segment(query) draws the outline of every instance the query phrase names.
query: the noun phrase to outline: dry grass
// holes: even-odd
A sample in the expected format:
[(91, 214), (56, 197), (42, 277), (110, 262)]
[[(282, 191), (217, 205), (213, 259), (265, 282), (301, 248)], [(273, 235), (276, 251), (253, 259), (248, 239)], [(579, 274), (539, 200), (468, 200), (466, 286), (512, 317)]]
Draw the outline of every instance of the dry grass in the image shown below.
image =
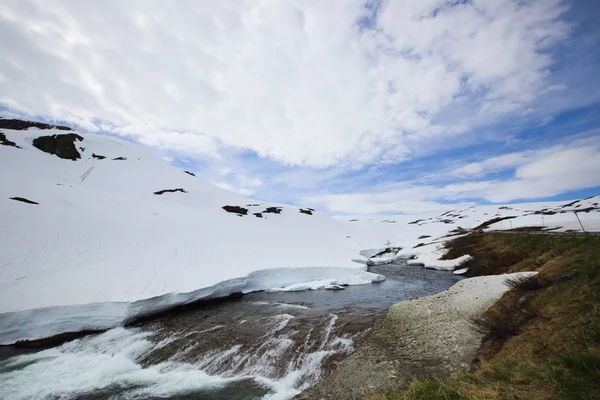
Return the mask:
[(542, 288), (543, 286), (539, 279), (538, 275), (531, 275), (525, 276), (521, 275), (523, 276), (510, 277), (505, 280), (505, 284), (509, 287), (518, 291), (523, 292), (534, 291)]

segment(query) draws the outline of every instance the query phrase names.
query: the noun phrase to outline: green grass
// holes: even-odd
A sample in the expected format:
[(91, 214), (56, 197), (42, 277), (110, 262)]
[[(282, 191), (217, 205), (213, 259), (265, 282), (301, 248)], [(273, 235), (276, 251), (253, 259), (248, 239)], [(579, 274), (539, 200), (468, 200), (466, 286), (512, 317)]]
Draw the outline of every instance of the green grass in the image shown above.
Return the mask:
[[(482, 317), (486, 320), (481, 328), (486, 334), (473, 371), (458, 373), (441, 380), (416, 380), (409, 386), (371, 399), (376, 400), (487, 399), (491, 400), (600, 399), (600, 238), (596, 237), (485, 233), (469, 235), (450, 242), (447, 259), (470, 253), (475, 260), (468, 265), (472, 276), (536, 270), (539, 285), (516, 284)], [(494, 332), (495, 327), (502, 328), (502, 323), (513, 324), (510, 330)]]
[(416, 380), (408, 387), (384, 395), (372, 397), (371, 400), (429, 400), (444, 399), (453, 400), (508, 399), (539, 400), (551, 399), (566, 400), (583, 400), (600, 399), (600, 352), (585, 352), (571, 355), (565, 355), (551, 359), (540, 360), (504, 361), (490, 362), (483, 365), (475, 372), (456, 374), (444, 380)]

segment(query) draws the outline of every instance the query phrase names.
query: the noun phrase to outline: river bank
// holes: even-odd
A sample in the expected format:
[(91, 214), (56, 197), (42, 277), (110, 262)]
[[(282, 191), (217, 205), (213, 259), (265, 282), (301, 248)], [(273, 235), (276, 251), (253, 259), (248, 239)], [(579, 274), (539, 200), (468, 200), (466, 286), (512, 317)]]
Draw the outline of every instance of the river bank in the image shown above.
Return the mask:
[(471, 320), (479, 317), (510, 288), (503, 283), (508, 278), (527, 274), (519, 273), (507, 275), (488, 276), (466, 279), (439, 294), (393, 304), (382, 323), (376, 326), (357, 351), (342, 361), (339, 367), (330, 377), (298, 396), (297, 399), (362, 399), (371, 394), (390, 390), (396, 387), (409, 384), (413, 377), (436, 377), (445, 376), (457, 370), (468, 368), (475, 357), (483, 335), (472, 327)]
[[(375, 400), (426, 400), (449, 399), (468, 400), (517, 398), (524, 399), (596, 399), (600, 390), (600, 314), (600, 241), (597, 237), (533, 235), (522, 234), (506, 235), (489, 233), (462, 237), (449, 244), (448, 258), (467, 253), (474, 257), (467, 266), (471, 275), (514, 273), (533, 269), (537, 274), (533, 278), (510, 281), (510, 289), (479, 318), (461, 318), (467, 314), (454, 313), (462, 307), (450, 298), (437, 303), (456, 318), (449, 320), (451, 328), (440, 323), (437, 329), (431, 323), (431, 319), (448, 320), (436, 314), (439, 308), (431, 309), (426, 305), (472, 280), (462, 281), (446, 292), (423, 299), (398, 304), (392, 307), (383, 323), (376, 327), (367, 341), (357, 352), (345, 360), (331, 377), (297, 397), (303, 399), (369, 398)], [(481, 283), (486, 279), (505, 280), (501, 275), (473, 278)], [(459, 328), (469, 327), (460, 336), (454, 337)], [(411, 349), (417, 349), (416, 358)]]

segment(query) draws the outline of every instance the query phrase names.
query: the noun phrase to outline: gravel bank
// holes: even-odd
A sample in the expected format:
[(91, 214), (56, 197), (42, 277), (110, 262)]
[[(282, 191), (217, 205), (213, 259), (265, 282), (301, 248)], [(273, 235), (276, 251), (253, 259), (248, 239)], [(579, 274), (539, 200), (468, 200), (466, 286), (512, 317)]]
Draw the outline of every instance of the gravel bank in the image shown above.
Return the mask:
[(392, 306), (384, 320), (374, 328), (370, 336), (355, 353), (342, 361), (339, 367), (325, 380), (297, 396), (296, 399), (362, 399), (368, 394), (385, 392), (410, 383), (414, 376), (424, 378), (445, 376), (461, 369), (469, 368), (481, 343), (482, 335), (474, 330), (470, 323), (470, 319), (481, 315), (509, 289), (503, 284), (507, 277), (526, 273), (477, 277), (463, 280), (442, 293), (413, 300), (403, 301)]

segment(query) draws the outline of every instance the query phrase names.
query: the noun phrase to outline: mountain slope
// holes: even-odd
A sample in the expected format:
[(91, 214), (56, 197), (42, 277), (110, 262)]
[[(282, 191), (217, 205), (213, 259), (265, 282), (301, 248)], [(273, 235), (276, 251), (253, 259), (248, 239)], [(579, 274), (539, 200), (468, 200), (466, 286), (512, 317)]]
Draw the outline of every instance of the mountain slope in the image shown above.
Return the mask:
[[(285, 205), (260, 203), (216, 187), (170, 165), (142, 147), (113, 137), (79, 132), (69, 133), (55, 129), (40, 130), (35, 127), (28, 130), (2, 130), (4, 140), (16, 145), (0, 145), (0, 247), (0, 343), (58, 333), (62, 331), (106, 327), (138, 314), (198, 298), (228, 295), (233, 292), (284, 287), (295, 283), (328, 279), (337, 283), (364, 283), (383, 278), (365, 272), (350, 260), (358, 255), (358, 245), (346, 237), (346, 225), (320, 213)], [(171, 293), (188, 293), (215, 286), (211, 289), (184, 296), (169, 295), (151, 304), (127, 304)], [(291, 271), (279, 270), (245, 277), (253, 271), (294, 267)], [(232, 210), (226, 211), (223, 206), (238, 206)], [(43, 140), (43, 151), (36, 147)], [(31, 331), (24, 335), (24, 325)]]

